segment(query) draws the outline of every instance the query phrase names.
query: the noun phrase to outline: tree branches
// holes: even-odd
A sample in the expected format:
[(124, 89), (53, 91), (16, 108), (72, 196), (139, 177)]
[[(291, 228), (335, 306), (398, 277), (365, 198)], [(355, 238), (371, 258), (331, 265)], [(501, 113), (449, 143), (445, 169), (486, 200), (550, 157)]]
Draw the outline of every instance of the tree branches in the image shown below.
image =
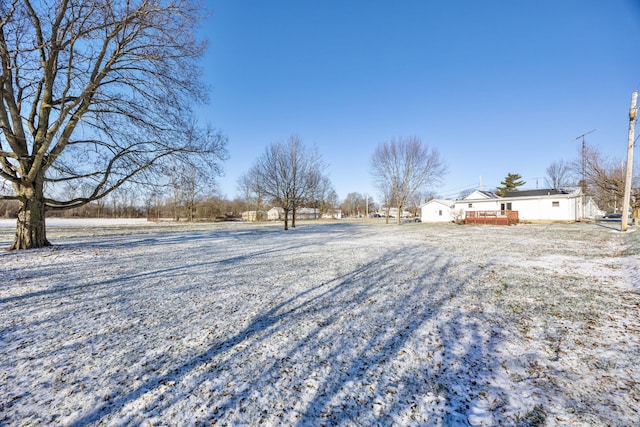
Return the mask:
[[(12, 187), (13, 194), (2, 194), (6, 198), (16, 198), (22, 203), (15, 247), (28, 247), (32, 236), (38, 236), (39, 244), (44, 244), (44, 210), (76, 207), (104, 197), (127, 182), (134, 182), (137, 178), (155, 182), (167, 181), (165, 162), (175, 158), (184, 164), (207, 163), (214, 175), (219, 172), (218, 162), (226, 158), (226, 139), (219, 134), (216, 138), (194, 137), (193, 106), (207, 100), (206, 88), (201, 83), (198, 62), (206, 44), (196, 40), (194, 31), (204, 14), (199, 0), (63, 0), (49, 1), (13, 0), (0, 2), (0, 149), (0, 188)], [(83, 189), (80, 197), (65, 196), (62, 185)], [(33, 232), (31, 218), (40, 225), (41, 232)]]
[[(168, 155), (204, 152), (215, 155), (216, 151), (191, 141), (187, 143), (184, 132), (190, 125), (192, 104), (206, 100), (206, 93), (198, 80), (200, 71), (196, 64), (206, 45), (193, 38), (193, 28), (203, 13), (197, 1), (176, 0), (165, 2), (103, 0), (97, 1), (60, 1), (52, 3), (14, 0), (9, 6), (3, 1), (3, 17), (0, 28), (0, 58), (2, 62), (0, 122), (0, 177), (13, 183), (16, 190), (35, 181), (37, 174), (47, 174), (49, 182), (77, 179), (87, 185), (89, 176), (96, 181), (96, 189), (87, 201), (108, 193), (99, 188), (114, 187), (144, 169), (154, 166)], [(94, 170), (90, 173), (86, 172), (87, 161)], [(55, 207), (65, 206), (63, 201), (57, 201)], [(79, 202), (75, 200), (68, 205), (74, 206)]]
[(400, 223), (400, 214), (408, 199), (416, 192), (427, 186), (439, 182), (446, 171), (446, 166), (442, 163), (438, 151), (423, 145), (420, 139), (416, 137), (394, 139), (379, 144), (376, 148), (372, 157), (370, 171), (376, 187), (380, 192), (388, 208), (393, 202), (398, 210), (398, 223)]
[(329, 195), (328, 180), (322, 173), (326, 166), (315, 149), (310, 149), (304, 146), (299, 136), (293, 135), (285, 142), (279, 142), (269, 145), (263, 154), (259, 157), (246, 175), (240, 179), (240, 184), (247, 195), (253, 194), (255, 200), (259, 202), (264, 198), (270, 199), (284, 211), (284, 229), (288, 229), (289, 212), (292, 212), (292, 226), (295, 227), (295, 214), (297, 209), (307, 203), (315, 202), (320, 193)]

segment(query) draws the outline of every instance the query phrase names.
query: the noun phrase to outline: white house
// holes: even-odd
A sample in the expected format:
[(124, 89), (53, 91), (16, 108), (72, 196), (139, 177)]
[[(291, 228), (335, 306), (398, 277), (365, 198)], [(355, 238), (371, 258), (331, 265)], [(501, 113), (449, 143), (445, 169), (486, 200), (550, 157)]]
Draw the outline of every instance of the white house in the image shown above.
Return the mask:
[(519, 221), (577, 221), (583, 218), (594, 218), (600, 211), (591, 198), (583, 195), (580, 188), (572, 188), (558, 190), (548, 189), (515, 191), (506, 193), (502, 198), (491, 192), (476, 190), (464, 199), (455, 201), (454, 215), (463, 219), (468, 211), (517, 211)]
[(342, 214), (341, 209), (331, 209), (326, 212), (327, 213), (322, 214), (322, 218), (325, 219), (338, 219), (342, 218)]
[[(389, 210), (388, 214), (390, 218), (398, 218), (398, 211), (397, 207), (390, 207)], [(385, 206), (381, 206), (379, 210), (379, 211), (375, 213), (383, 217), (387, 215), (387, 207)], [(403, 208), (401, 217), (406, 218), (412, 217), (412, 216), (411, 212), (407, 211), (408, 210), (404, 209)]]
[(421, 206), (421, 218), (422, 222), (428, 222), (432, 223), (441, 222), (452, 222), (455, 220), (454, 211), (455, 202), (450, 200), (440, 199), (432, 199)]
[[(302, 220), (305, 219), (315, 219), (320, 218), (320, 214), (319, 209), (313, 208), (298, 208), (296, 211), (296, 219)], [(267, 212), (267, 216), (268, 220), (284, 220), (284, 209), (280, 207), (273, 207)], [(293, 218), (293, 212), (289, 210), (289, 219)]]
[(250, 210), (252, 211), (248, 211), (242, 212), (242, 220), (245, 221), (262, 221), (267, 218), (267, 212), (266, 212), (262, 210), (255, 211), (257, 210)]
[(268, 220), (277, 220), (284, 219), (284, 211), (282, 208), (278, 207), (274, 207), (270, 209), (269, 209), (267, 213), (267, 216)]

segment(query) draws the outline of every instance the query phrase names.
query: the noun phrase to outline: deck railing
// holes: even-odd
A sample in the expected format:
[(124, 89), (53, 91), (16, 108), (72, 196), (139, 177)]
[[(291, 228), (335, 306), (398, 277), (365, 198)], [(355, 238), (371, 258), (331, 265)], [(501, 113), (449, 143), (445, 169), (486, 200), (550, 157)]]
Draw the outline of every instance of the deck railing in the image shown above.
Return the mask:
[(504, 210), (498, 210), (494, 211), (467, 211), (465, 214), (465, 224), (481, 224), (504, 225), (510, 225), (518, 223), (519, 220), (518, 215), (518, 211)]

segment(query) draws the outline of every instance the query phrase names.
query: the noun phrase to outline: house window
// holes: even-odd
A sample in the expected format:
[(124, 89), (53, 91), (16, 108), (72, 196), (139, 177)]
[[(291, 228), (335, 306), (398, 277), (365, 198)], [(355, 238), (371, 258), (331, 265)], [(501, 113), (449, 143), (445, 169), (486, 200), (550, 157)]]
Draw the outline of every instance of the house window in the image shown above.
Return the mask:
[(512, 203), (510, 202), (506, 203), (501, 203), (501, 210), (504, 211), (511, 211), (512, 209)]
[(439, 216), (442, 216), (442, 210), (439, 210), (438, 213)]
[(559, 201), (552, 201), (552, 207), (559, 207), (560, 205)]
[(473, 206), (472, 202), (471, 204), (470, 202), (468, 205), (468, 208), (472, 208)]

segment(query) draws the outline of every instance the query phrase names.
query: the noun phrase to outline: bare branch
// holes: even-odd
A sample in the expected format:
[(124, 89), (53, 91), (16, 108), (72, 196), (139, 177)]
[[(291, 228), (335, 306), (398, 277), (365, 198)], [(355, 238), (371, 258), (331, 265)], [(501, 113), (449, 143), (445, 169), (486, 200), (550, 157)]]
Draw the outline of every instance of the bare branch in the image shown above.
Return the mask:
[(416, 192), (427, 186), (439, 182), (446, 170), (438, 152), (423, 145), (420, 139), (416, 137), (411, 137), (380, 143), (372, 155), (370, 172), (375, 186), (380, 192), (388, 208), (393, 202), (398, 210), (398, 224), (400, 221), (400, 214), (408, 199)]

